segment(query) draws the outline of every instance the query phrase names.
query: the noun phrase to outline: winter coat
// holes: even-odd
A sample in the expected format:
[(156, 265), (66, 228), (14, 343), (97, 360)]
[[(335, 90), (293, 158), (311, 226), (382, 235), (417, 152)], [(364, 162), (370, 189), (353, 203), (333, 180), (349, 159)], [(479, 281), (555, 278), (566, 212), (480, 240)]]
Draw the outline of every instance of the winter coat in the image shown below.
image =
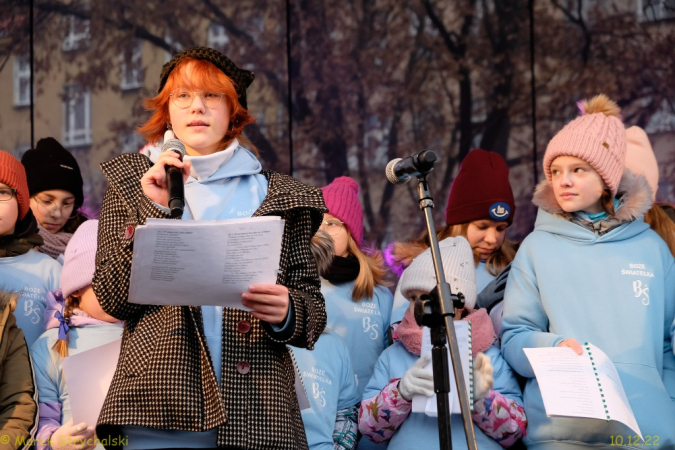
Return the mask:
[(30, 438), (36, 432), (38, 408), (33, 373), (26, 343), (22, 330), (17, 327), (13, 311), (16, 305), (16, 300), (9, 294), (0, 291), (0, 438), (1, 448), (6, 449), (20, 449), (30, 443)]
[(675, 448), (675, 406), (664, 386), (675, 361), (671, 348), (669, 329), (675, 314), (675, 263), (667, 246), (641, 218), (651, 205), (651, 196), (645, 179), (626, 172), (622, 179), (617, 197), (621, 203), (614, 215), (594, 224), (561, 210), (547, 181), (539, 185), (533, 200), (539, 209), (534, 231), (525, 239), (513, 261), (506, 288), (502, 335), (502, 353), (515, 371), (528, 379), (524, 392), (524, 401), (529, 423), (524, 442), (528, 448), (545, 449), (609, 448), (617, 442), (617, 435), (625, 445), (635, 433), (619, 422), (583, 418), (547, 417), (538, 383), (522, 348), (554, 347), (564, 340), (572, 338), (581, 343), (590, 342), (606, 353), (616, 367), (631, 407), (643, 435), (660, 448)]
[(124, 154), (100, 165), (111, 186), (105, 196), (100, 218), (97, 266), (92, 285), (103, 309), (112, 316), (126, 321), (119, 363), (99, 419), (96, 433), (100, 437), (117, 436), (122, 425), (204, 432), (218, 426), (217, 446), (258, 449), (294, 449), (308, 447), (295, 393), (293, 365), (286, 344), (312, 349), (325, 326), (326, 314), (316, 265), (310, 251), (309, 242), (319, 226), (326, 209), (320, 190), (306, 186), (287, 176), (272, 172), (262, 172), (269, 181), (267, 195), (254, 216), (279, 215), (286, 221), (277, 283), (288, 286), (295, 324), (284, 332), (275, 331), (270, 324), (253, 318), (249, 312), (223, 307), (222, 353), (223, 379), (219, 389), (205, 338), (200, 307), (136, 305), (127, 302), (135, 226), (144, 224), (147, 218), (169, 218), (142, 191), (140, 179), (151, 166), (150, 160), (141, 154)]

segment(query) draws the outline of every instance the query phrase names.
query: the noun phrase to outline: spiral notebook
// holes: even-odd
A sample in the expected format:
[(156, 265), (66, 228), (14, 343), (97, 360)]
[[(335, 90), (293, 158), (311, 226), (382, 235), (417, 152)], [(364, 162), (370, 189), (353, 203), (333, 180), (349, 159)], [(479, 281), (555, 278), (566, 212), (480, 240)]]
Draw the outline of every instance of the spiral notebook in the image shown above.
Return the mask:
[[(467, 321), (455, 321), (454, 324), (460, 356), (460, 362), (468, 395), (471, 412), (473, 412), (473, 366), (471, 324)], [(420, 412), (432, 417), (438, 417), (436, 394), (431, 397), (420, 395), (414, 395), (412, 402), (412, 412)], [(461, 414), (461, 411), (452, 364), (452, 359), (448, 348), (448, 363), (449, 367), (450, 389), (449, 397), (451, 414)], [(432, 345), (430, 337), (430, 329), (423, 326), (423, 331), (421, 355), (431, 355)], [(431, 360), (425, 368), (432, 371), (433, 369)]]
[(613, 363), (604, 352), (586, 341), (583, 346), (583, 355), (577, 355), (571, 348), (565, 347), (539, 348), (525, 348), (524, 351), (533, 369), (540, 388), (545, 409), (548, 416), (560, 416), (594, 418), (608, 421), (613, 420), (623, 423), (634, 431), (642, 438), (640, 430), (627, 398), (617, 370)]

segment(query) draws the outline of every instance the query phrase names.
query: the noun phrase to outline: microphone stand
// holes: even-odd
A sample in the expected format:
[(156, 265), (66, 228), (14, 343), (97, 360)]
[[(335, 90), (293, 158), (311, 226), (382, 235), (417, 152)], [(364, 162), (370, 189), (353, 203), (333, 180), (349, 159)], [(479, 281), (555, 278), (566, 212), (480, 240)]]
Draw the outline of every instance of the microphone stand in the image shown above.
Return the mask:
[(447, 354), (445, 344), (447, 336), (461, 412), (467, 443), (469, 450), (477, 449), (476, 438), (471, 416), (471, 410), (465, 382), (463, 375), (453, 320), (455, 308), (462, 309), (464, 296), (460, 293), (453, 295), (445, 278), (436, 231), (431, 211), (434, 205), (426, 177), (431, 170), (417, 174), (420, 209), (424, 212), (430, 243), (431, 253), (437, 280), (437, 285), (428, 296), (422, 296), (421, 307), (416, 308), (415, 314), (418, 324), (428, 326), (431, 330), (433, 375), (434, 379), (434, 389), (437, 400), (439, 437), (441, 450), (452, 449), (451, 430), (451, 418), (449, 404), (449, 394), (451, 390)]

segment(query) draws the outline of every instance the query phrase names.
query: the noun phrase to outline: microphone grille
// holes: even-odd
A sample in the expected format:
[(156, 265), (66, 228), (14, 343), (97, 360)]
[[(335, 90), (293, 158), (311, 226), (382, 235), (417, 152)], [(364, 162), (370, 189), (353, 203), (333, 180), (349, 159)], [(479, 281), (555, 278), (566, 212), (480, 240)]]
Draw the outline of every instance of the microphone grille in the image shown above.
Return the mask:
[(173, 138), (171, 139), (167, 139), (164, 143), (161, 149), (161, 153), (168, 151), (174, 151), (181, 154), (181, 158), (186, 155), (186, 150), (184, 144), (178, 139)]
[(388, 180), (389, 181), (394, 184), (406, 184), (409, 180), (409, 176), (404, 179), (399, 179), (395, 173), (395, 167), (398, 162), (402, 161), (401, 157), (392, 160), (387, 164), (385, 172)]

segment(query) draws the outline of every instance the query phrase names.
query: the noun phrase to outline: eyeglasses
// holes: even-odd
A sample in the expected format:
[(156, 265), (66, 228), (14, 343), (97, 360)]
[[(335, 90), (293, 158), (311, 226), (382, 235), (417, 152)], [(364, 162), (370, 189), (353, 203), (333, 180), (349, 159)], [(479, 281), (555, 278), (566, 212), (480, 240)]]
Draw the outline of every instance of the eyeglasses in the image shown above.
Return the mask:
[(0, 201), (4, 202), (6, 201), (10, 201), (16, 194), (17, 190), (13, 188), (6, 187), (2, 187), (1, 189), (0, 187)]
[(50, 215), (59, 210), (62, 215), (70, 215), (72, 211), (68, 211), (69, 209), (72, 210), (74, 207), (74, 203), (63, 204), (59, 207), (54, 201), (41, 199), (37, 197), (33, 197), (33, 199), (37, 205), (41, 213), (46, 215)]
[(336, 236), (340, 232), (344, 225), (344, 223), (336, 219), (330, 219), (322, 222), (320, 228), (324, 230), (331, 236)]
[(208, 108), (213, 109), (219, 106), (222, 101), (224, 93), (210, 92), (195, 92), (182, 88), (176, 88), (170, 95), (175, 105), (181, 109), (185, 109), (191, 106), (196, 96), (199, 95), (203, 102)]

